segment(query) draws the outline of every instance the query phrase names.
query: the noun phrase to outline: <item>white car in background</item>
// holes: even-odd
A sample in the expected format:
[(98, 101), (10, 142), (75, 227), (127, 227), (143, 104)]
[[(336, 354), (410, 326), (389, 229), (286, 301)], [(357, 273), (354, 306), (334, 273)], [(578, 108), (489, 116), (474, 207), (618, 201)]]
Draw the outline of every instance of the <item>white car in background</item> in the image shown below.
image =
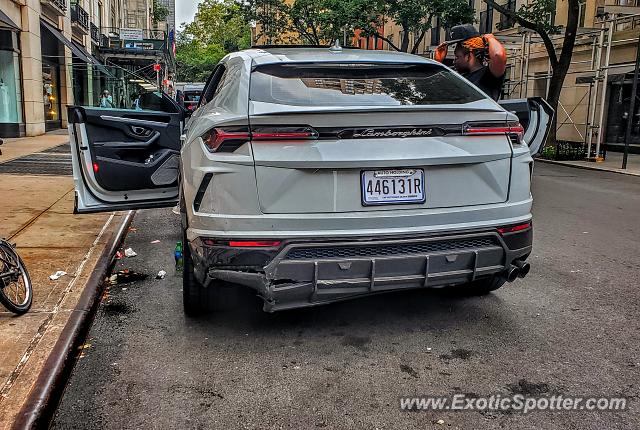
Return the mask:
[(77, 213), (171, 206), (180, 203), (185, 254), (184, 275), (184, 310), (189, 314), (223, 307), (241, 285), (250, 288), (264, 299), (264, 310), (271, 311), (320, 304), (388, 291), (412, 288), (458, 287), (475, 294), (484, 294), (527, 274), (530, 265), (525, 261), (532, 249), (532, 226), (530, 182), (534, 156), (545, 139), (553, 112), (542, 99), (509, 101), (502, 107), (447, 67), (427, 59), (403, 53), (330, 48), (273, 48), (247, 50), (227, 55), (214, 70), (204, 88), (198, 107), (183, 130), (186, 113), (167, 97), (158, 94), (143, 103), (144, 111), (72, 107), (69, 112), (76, 192)]

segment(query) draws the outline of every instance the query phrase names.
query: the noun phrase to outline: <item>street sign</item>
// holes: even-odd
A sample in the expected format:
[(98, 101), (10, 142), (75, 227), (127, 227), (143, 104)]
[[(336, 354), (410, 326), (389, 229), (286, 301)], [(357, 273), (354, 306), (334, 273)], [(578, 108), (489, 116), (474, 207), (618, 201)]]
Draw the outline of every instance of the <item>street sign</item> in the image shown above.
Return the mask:
[(121, 40), (142, 40), (144, 39), (143, 30), (144, 29), (134, 28), (121, 28), (120, 31), (119, 35)]
[(160, 72), (161, 70), (161, 65), (157, 63), (153, 65), (153, 70), (156, 72)]

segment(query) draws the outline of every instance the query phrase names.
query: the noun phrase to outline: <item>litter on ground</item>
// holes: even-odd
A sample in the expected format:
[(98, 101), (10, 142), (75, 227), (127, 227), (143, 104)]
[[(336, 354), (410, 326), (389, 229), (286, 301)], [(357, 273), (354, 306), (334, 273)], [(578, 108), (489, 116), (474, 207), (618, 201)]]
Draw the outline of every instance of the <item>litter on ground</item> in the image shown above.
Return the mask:
[(57, 271), (53, 274), (48, 277), (52, 280), (57, 280), (63, 276), (67, 275), (67, 272), (60, 270), (61, 271)]

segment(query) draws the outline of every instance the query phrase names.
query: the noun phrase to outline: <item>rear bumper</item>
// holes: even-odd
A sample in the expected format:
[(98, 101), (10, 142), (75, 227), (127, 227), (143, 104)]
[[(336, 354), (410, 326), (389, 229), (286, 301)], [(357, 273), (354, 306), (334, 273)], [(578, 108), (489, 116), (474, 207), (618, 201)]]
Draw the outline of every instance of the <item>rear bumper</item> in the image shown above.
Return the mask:
[(514, 261), (526, 259), (532, 250), (533, 228), (500, 236), (495, 229), (442, 235), (372, 239), (353, 239), (333, 241), (319, 240), (286, 240), (280, 248), (269, 250), (247, 250), (232, 248), (203, 246), (201, 241), (195, 241), (192, 245), (197, 277), (208, 287), (215, 288), (214, 279), (247, 286), (257, 291), (264, 300), (266, 312), (322, 304), (386, 291), (415, 288), (434, 288), (463, 283), (505, 272)]

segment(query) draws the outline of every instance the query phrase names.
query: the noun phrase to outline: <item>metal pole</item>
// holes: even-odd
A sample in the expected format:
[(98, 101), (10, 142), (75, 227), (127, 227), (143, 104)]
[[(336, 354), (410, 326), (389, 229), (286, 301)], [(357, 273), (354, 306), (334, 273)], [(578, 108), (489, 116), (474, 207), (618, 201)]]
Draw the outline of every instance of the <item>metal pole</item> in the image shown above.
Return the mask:
[[(589, 140), (589, 144), (590, 143), (592, 127), (591, 129), (591, 123), (589, 122), (589, 118), (586, 119), (585, 128), (585, 138), (584, 143), (587, 144), (587, 140)], [(591, 105), (593, 86), (594, 88), (594, 83), (590, 81), (589, 86), (589, 93), (587, 106), (590, 107)]]
[(637, 48), (636, 61), (630, 103), (626, 132), (623, 159), (622, 165), (622, 169), (626, 169), (627, 165), (632, 130), (633, 126), (633, 122), (635, 111), (635, 103), (637, 95), (638, 79), (639, 75), (640, 61), (640, 37), (639, 35)]
[(586, 158), (590, 157), (593, 138), (593, 132), (596, 108), (601, 77), (601, 64), (602, 50), (604, 45), (605, 23), (603, 22), (601, 31), (598, 42), (598, 48), (596, 52), (596, 60), (594, 82), (594, 91), (592, 99), (593, 103), (589, 107), (589, 123), (587, 137), (587, 149)]
[(613, 31), (614, 25), (614, 21), (612, 20), (609, 27), (608, 41), (605, 62), (603, 81), (603, 86), (601, 94), (601, 98), (598, 127), (598, 135), (596, 143), (595, 160), (599, 157), (600, 146), (603, 141), (603, 123), (607, 89), (608, 74), (610, 59), (610, 55), (611, 51)]
[(521, 54), (520, 63), (520, 80), (519, 97), (522, 98), (522, 95), (524, 83), (523, 81), (524, 79), (523, 75), (524, 71), (525, 53), (526, 33), (523, 33), (522, 36)]
[(527, 56), (525, 74), (525, 97), (528, 97), (528, 91), (529, 69), (530, 62), (531, 42), (531, 33), (528, 32), (527, 45)]
[(549, 94), (550, 84), (550, 79), (552, 75), (552, 70), (551, 65), (550, 58), (548, 58), (548, 65), (547, 72), (546, 83), (545, 98), (548, 98)]

